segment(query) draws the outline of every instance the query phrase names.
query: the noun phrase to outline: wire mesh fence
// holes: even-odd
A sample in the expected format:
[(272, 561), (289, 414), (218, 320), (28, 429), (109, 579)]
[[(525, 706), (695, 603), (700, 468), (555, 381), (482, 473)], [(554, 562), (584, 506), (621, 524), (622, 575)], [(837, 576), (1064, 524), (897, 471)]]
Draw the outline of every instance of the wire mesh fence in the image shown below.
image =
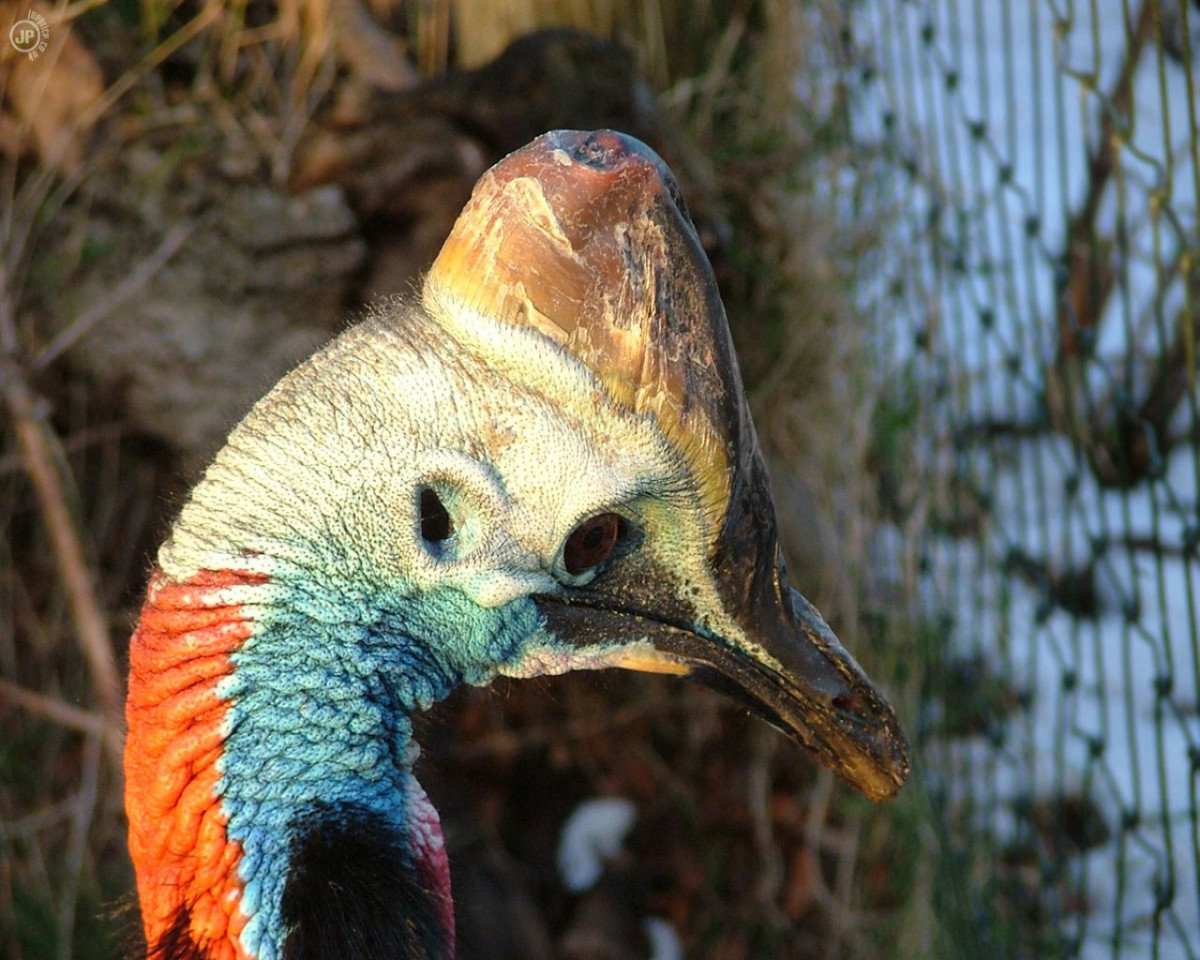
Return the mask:
[(860, 179), (884, 183), (899, 199), (886, 226), (885, 256), (862, 295), (878, 322), (875, 334), (884, 372), (874, 441), (887, 517), (880, 545), (891, 569), (900, 570), (927, 679), (916, 734), (942, 843), (940, 913), (962, 951), (988, 956), (1200, 957), (1200, 573), (1200, 412), (1196, 360), (1200, 334), (1200, 125), (1200, 7), (1190, 0), (1028, 0), (865, 0), (847, 6), (842, 35), (853, 138), (864, 151)]

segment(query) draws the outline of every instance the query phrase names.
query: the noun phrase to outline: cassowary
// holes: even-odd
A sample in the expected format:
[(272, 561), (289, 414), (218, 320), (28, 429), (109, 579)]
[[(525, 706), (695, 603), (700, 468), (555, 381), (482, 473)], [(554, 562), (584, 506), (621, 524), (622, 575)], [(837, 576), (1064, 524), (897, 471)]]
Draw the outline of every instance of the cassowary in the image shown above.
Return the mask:
[(767, 480), (713, 276), (668, 169), (649, 148), (621, 134), (557, 131), (511, 155), (483, 176), (416, 299), (386, 303), (282, 380), (237, 427), (192, 493), (161, 551), (130, 649), (126, 808), (148, 956), (162, 960), (338, 960), (452, 957), (454, 928), (448, 866), (437, 814), (413, 775), (412, 718), (460, 685), (610, 666), (691, 676), (735, 696), (873, 799), (890, 798), (907, 775), (907, 748), (892, 711), (812, 606), (786, 583)]

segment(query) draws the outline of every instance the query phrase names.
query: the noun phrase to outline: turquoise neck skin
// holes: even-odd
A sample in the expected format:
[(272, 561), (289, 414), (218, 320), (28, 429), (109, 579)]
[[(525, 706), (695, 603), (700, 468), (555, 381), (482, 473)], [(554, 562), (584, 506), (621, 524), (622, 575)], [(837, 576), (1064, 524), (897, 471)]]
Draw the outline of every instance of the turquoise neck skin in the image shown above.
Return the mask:
[(242, 907), (249, 919), (240, 939), (256, 960), (277, 960), (286, 936), (280, 910), (294, 823), (316, 804), (354, 803), (381, 814), (406, 839), (412, 830), (404, 821), (416, 754), (410, 715), (439, 701), (461, 684), (483, 685), (492, 679), (499, 667), (519, 663), (528, 644), (553, 644), (531, 599), (524, 598), (495, 609), (482, 608), (455, 589), (440, 589), (419, 596), (320, 579), (308, 570), (275, 575), (270, 586), (274, 602), (257, 616), (254, 634), (232, 658), (235, 669), (219, 690), (230, 705), (218, 788), (227, 819), (227, 838), (243, 848), (238, 872), (245, 885)]

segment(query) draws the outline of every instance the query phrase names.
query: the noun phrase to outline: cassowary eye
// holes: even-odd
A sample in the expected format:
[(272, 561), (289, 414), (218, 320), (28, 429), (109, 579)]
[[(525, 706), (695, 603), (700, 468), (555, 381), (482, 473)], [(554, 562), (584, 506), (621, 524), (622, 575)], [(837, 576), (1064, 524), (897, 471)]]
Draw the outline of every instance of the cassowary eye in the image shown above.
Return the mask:
[(428, 487), (421, 490), (419, 503), (421, 532), (422, 538), (428, 543), (437, 544), (449, 539), (454, 533), (453, 523), (447, 509), (436, 492)]
[(607, 559), (612, 553), (619, 540), (623, 522), (618, 514), (609, 512), (596, 515), (580, 523), (567, 538), (563, 552), (563, 560), (566, 571), (573, 576), (580, 575)]
[[(254, 409), (193, 494), (160, 557), (129, 652), (126, 808), (148, 957), (449, 958), (456, 955), (449, 864), (438, 816), (412, 774), (417, 752), (409, 716), (448, 696), (459, 684), (607, 666), (696, 678), (748, 705), (874, 800), (891, 798), (909, 773), (908, 749), (895, 714), (809, 602), (785, 583), (765, 469), (749, 417), (717, 285), (669, 172), (650, 148), (620, 133), (558, 130), (511, 155), (481, 180), (416, 299), (386, 304), (287, 378)], [(252, 464), (298, 465), (264, 483)], [(335, 471), (318, 490), (305, 488), (320, 463)], [(570, 475), (587, 463), (605, 466), (599, 476)], [(502, 420), (523, 431), (512, 449)], [(604, 289), (603, 303), (580, 292)]]

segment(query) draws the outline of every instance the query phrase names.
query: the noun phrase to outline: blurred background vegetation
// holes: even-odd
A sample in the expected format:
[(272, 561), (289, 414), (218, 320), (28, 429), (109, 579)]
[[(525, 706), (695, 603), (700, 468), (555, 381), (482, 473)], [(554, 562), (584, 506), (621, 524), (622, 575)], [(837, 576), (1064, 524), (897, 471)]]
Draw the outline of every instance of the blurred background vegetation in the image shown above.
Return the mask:
[[(791, 574), (898, 706), (918, 753), (912, 784), (884, 809), (852, 796), (769, 731), (708, 692), (662, 678), (574, 675), (458, 694), (425, 720), (423, 778), (447, 828), (464, 957), (649, 957), (638, 917), (667, 919), (691, 958), (1197, 956), (1198, 805), (1196, 565), (1200, 434), (1196, 398), (1196, 192), (1169, 189), (1175, 175), (1195, 176), (1197, 147), (1190, 0), (1125, 0), (1103, 51), (1096, 4), (1033, 3), (1003, 17), (976, 0), (236, 0), (79, 0), (51, 5), (0, 0), (0, 27), (36, 11), (50, 29), (38, 59), (0, 48), (0, 381), (5, 401), (0, 476), (0, 958), (116, 958), (130, 917), (119, 760), (124, 651), (156, 549), (181, 499), (232, 423), (290, 366), (354, 319), (373, 296), (411, 290), (485, 167), (549, 127), (619, 127), (649, 142), (675, 169), (720, 282), (772, 477)], [(559, 828), (575, 805), (594, 795), (631, 798), (638, 819), (604, 885), (586, 896), (565, 891), (553, 867)], [(1193, 96), (1164, 95), (1153, 144), (1134, 135), (1138, 83), (1175, 82)], [(1103, 326), (1136, 332), (1097, 350)], [(1168, 780), (1159, 804), (1137, 785)], [(1131, 666), (1143, 660), (1167, 664), (1146, 679)], [(1171, 176), (1136, 176), (1137, 163)]]
[[(828, 73), (838, 41), (818, 6), (780, 2), (362, 2), (356, 0), (208, 3), (110, 2), (36, 6), (50, 24), (51, 48), (34, 62), (5, 50), (0, 315), (7, 403), (0, 494), (5, 529), (0, 654), (0, 955), (16, 958), (117, 956), (131, 873), (124, 848), (118, 759), (123, 654), (157, 544), (185, 490), (238, 415), (289, 366), (339, 329), (374, 295), (410, 289), (485, 166), (549, 127), (621, 127), (652, 143), (676, 169), (723, 287), (801, 585), (869, 665), (890, 672), (862, 629), (860, 592), (872, 497), (865, 468), (871, 403), (862, 324), (849, 295), (861, 249), (875, 243), (875, 230), (833, 213), (846, 140), (841, 98)], [(628, 676), (566, 678), (461, 695), (435, 712), (424, 735), (426, 781), (449, 834), (465, 956), (574, 956), (592, 921), (553, 875), (553, 839), (572, 806), (591, 795), (627, 795), (639, 806), (622, 901), (671, 921), (694, 957), (871, 955), (911, 894), (917, 855), (879, 813), (815, 774), (805, 759), (704, 691)], [(635, 924), (633, 938), (610, 934), (621, 956), (646, 955)], [(522, 923), (483, 925), (506, 906)]]

